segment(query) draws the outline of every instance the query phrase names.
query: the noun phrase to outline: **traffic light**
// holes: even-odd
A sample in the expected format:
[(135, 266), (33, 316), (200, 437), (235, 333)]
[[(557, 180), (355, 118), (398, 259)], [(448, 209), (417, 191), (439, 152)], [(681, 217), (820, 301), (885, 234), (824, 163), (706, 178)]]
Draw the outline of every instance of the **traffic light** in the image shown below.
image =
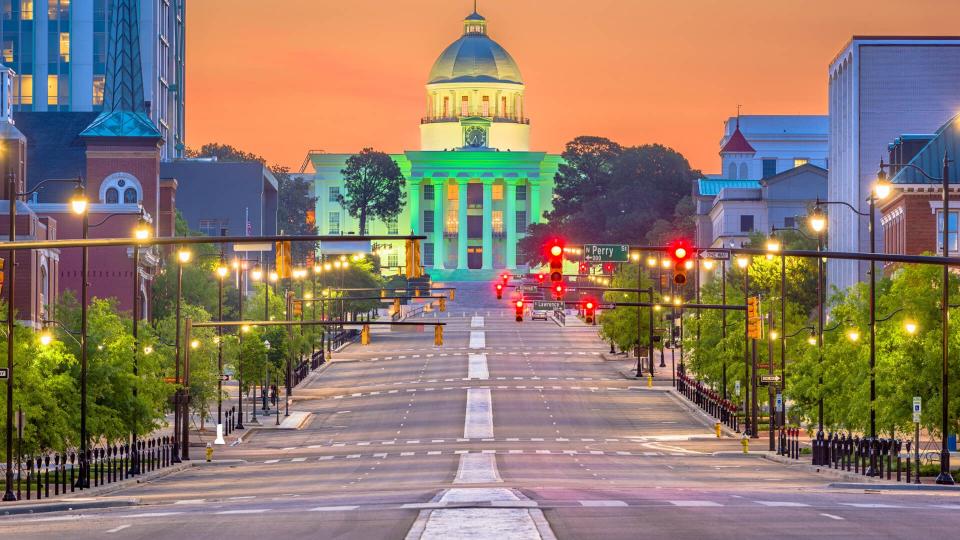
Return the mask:
[(500, 283), (496, 283), (496, 297), (499, 301), (502, 297), (504, 285)]
[(587, 324), (595, 324), (595, 317), (596, 303), (592, 300), (589, 299), (584, 302), (585, 320)]
[(293, 301), (293, 317), (296, 318), (302, 316), (303, 310), (303, 301)]
[(671, 261), (673, 269), (673, 278), (674, 284), (681, 286), (685, 285), (687, 281), (686, 273), (692, 265), (692, 259), (695, 249), (684, 239), (679, 239), (672, 242), (668, 245), (668, 256)]
[(0, 293), (2, 293), (4, 283), (5, 279), (5, 260), (6, 259), (0, 258)]
[(749, 297), (747, 300), (747, 334), (750, 339), (763, 339), (762, 321), (760, 315), (760, 306), (758, 297)]
[(503, 285), (507, 285), (511, 276), (510, 275), (510, 274), (506, 272), (500, 275)]
[(370, 325), (363, 325), (361, 332), (361, 345), (370, 345)]
[(435, 328), (434, 333), (434, 342), (435, 346), (443, 346), (443, 326), (438, 324), (433, 328)]
[(409, 279), (418, 279), (422, 277), (424, 273), (421, 263), (420, 244), (419, 240), (407, 240), (405, 248), (406, 260), (406, 277)]
[(581, 275), (585, 275), (587, 274), (589, 269), (587, 263), (583, 262), (579, 264), (579, 274)]
[(440, 297), (439, 300), (439, 311), (441, 312), (445, 312), (446, 310), (446, 298), (444, 297)]
[(546, 276), (542, 273), (538, 273), (536, 277), (537, 281), (541, 286), (544, 282)]
[(563, 258), (564, 248), (563, 244), (560, 240), (554, 239), (548, 245), (547, 253), (549, 261), (550, 273), (550, 278), (552, 282), (557, 282), (562, 281), (563, 275)]
[(614, 271), (614, 264), (609, 262), (603, 264), (603, 273), (608, 275), (612, 275)]
[(565, 292), (565, 288), (562, 282), (558, 282), (553, 285), (552, 289), (554, 296), (556, 300), (562, 300)]
[(523, 320), (524, 308), (524, 304), (523, 300), (518, 300), (515, 302), (516, 322), (522, 322)]

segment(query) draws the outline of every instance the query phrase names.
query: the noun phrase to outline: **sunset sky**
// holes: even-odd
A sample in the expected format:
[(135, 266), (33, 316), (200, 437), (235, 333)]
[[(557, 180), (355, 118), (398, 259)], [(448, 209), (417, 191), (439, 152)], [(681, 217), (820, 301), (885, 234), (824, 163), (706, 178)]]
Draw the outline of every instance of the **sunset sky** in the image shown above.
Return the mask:
[[(743, 104), (743, 114), (826, 114), (827, 64), (852, 35), (960, 35), (960, 0), (481, 0), (478, 9), (488, 20), (490, 36), (507, 49), (519, 64), (526, 86), (526, 112), (532, 120), (532, 149), (559, 152), (567, 140), (585, 134), (605, 136), (624, 144), (663, 143), (683, 153), (695, 168), (714, 173), (719, 168), (718, 146), (723, 120)], [(426, 77), (437, 55), (462, 33), (461, 19), (473, 9), (471, 0), (195, 0), (187, 3), (187, 143), (194, 148), (208, 142), (229, 143), (297, 170), (309, 149), (351, 153), (367, 146), (390, 152), (418, 149)]]

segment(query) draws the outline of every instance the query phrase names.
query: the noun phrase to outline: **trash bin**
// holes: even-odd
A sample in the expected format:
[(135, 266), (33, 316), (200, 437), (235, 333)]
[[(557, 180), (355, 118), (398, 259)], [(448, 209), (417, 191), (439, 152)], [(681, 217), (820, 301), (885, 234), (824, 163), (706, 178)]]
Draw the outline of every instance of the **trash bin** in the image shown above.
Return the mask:
[(957, 452), (957, 434), (952, 434), (948, 436), (947, 444), (949, 452)]

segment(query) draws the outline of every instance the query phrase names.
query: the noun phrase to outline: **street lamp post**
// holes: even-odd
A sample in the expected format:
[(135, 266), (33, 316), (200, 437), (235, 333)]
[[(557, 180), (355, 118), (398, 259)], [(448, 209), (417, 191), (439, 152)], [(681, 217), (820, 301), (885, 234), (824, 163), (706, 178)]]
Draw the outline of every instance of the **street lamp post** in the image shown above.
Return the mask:
[[(948, 416), (949, 412), (949, 382), (948, 377), (949, 359), (949, 266), (945, 263), (942, 270), (941, 310), (942, 326), (941, 400), (941, 426), (942, 436), (940, 458), (940, 472), (936, 479), (937, 484), (953, 485), (955, 483), (950, 473), (950, 456), (947, 440), (949, 428)], [(899, 164), (898, 167), (909, 168), (931, 181), (938, 181), (942, 183), (942, 244), (941, 248), (943, 257), (949, 257), (949, 183), (949, 166), (952, 161), (945, 151), (942, 162), (942, 174), (940, 178), (933, 177), (922, 168), (913, 163)], [(893, 165), (881, 162), (878, 177), (881, 181), (885, 179), (885, 169)]]
[[(816, 439), (821, 445), (824, 437), (823, 429), (824, 425), (823, 382), (822, 368), (824, 343), (824, 286), (823, 257), (817, 256), (817, 325), (818, 369), (818, 427), (816, 435)], [(817, 253), (824, 251), (824, 234), (826, 226), (826, 217), (817, 205), (809, 219), (810, 226), (817, 234)], [(813, 465), (822, 465), (820, 446), (814, 445)]]
[[(218, 341), (217, 342), (218, 385), (217, 402), (217, 435), (214, 444), (221, 445), (226, 443), (223, 438), (222, 405), (222, 388), (224, 371), (223, 366), (223, 328), (218, 325), (217, 330)], [(229, 269), (225, 264), (223, 258), (223, 252), (221, 248), (220, 260), (216, 269), (216, 273), (218, 280), (218, 307), (217, 316), (219, 321), (223, 321), (223, 293), (224, 281), (229, 273)]]
[[(241, 430), (245, 428), (242, 422), (243, 414), (242, 403), (243, 405), (243, 394), (242, 371), (243, 339), (244, 327), (241, 327), (238, 336), (239, 347), (237, 365), (238, 393), (238, 412), (236, 424), (236, 429)], [(233, 266), (238, 276), (238, 320), (243, 321), (243, 315), (244, 279), (244, 272), (239, 261), (234, 260)]]
[[(177, 252), (177, 280), (175, 306), (175, 379), (177, 384), (182, 386), (181, 381), (181, 322), (182, 300), (182, 284), (183, 264), (188, 263), (193, 255), (189, 250), (182, 249)], [(175, 393), (174, 416), (173, 461), (178, 464), (183, 459), (187, 459), (187, 450), (181, 448), (181, 431), (187, 431), (183, 427), (187, 422), (183, 404), (183, 387), (177, 389)]]
[[(140, 353), (139, 336), (138, 328), (140, 316), (140, 244), (136, 242), (133, 246), (133, 270), (134, 274), (133, 283), (132, 310), (133, 363), (133, 372), (135, 380), (133, 391), (134, 398), (138, 395), (139, 371), (138, 361)], [(131, 436), (131, 459), (129, 475), (140, 475), (140, 455), (137, 443), (137, 431), (134, 427)], [(147, 240), (151, 234), (141, 209), (140, 217), (134, 235), (137, 240)]]
[[(755, 436), (756, 428), (751, 419), (751, 412), (749, 407), (751, 394), (750, 390), (751, 386), (750, 379), (750, 353), (749, 318), (745, 310), (744, 338), (745, 336), (744, 361), (744, 379), (745, 383), (743, 386), (745, 390), (744, 403), (745, 434), (751, 437)], [(744, 277), (743, 285), (744, 291), (744, 306), (747, 307), (749, 296), (749, 269), (750, 259), (746, 256), (737, 257), (737, 265), (743, 271)]]

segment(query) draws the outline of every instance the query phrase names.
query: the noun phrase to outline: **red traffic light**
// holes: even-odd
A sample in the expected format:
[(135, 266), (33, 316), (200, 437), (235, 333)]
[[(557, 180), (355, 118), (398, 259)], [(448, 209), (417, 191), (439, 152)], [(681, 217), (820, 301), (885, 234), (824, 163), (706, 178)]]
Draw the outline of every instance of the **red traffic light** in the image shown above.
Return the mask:
[(563, 272), (563, 258), (564, 248), (563, 243), (559, 240), (555, 239), (548, 244), (547, 252), (549, 259), (550, 277), (552, 281), (556, 282), (562, 280)]
[(692, 265), (692, 258), (696, 250), (684, 239), (679, 239), (672, 242), (668, 245), (667, 254), (672, 260), (674, 272), (673, 279), (674, 283), (679, 286), (685, 285), (687, 281), (686, 273), (688, 265)]
[(515, 304), (517, 308), (521, 308), (524, 306), (524, 302), (522, 300), (518, 300)]
[(496, 286), (496, 296), (498, 300), (503, 298), (502, 297), (503, 290), (503, 286), (501, 283), (497, 283)]
[(515, 317), (517, 322), (522, 322), (523, 318), (524, 308), (524, 303), (522, 299), (515, 302)]
[(595, 320), (595, 315), (596, 303), (592, 300), (586, 300), (583, 305), (584, 309), (585, 320), (587, 324), (594, 324)]
[(612, 263), (604, 263), (603, 266), (603, 270), (605, 274), (612, 274), (614, 270), (614, 264)]
[(510, 275), (509, 273), (504, 273), (500, 276), (504, 284), (505, 284), (509, 281)]
[(558, 257), (562, 255), (563, 253), (563, 248), (560, 244), (555, 244), (551, 246), (550, 251), (550, 255), (554, 257)]
[(595, 306), (593, 302), (591, 301), (589, 301), (585, 303), (585, 308), (588, 310), (593, 310)]
[(542, 284), (543, 283), (545, 279), (545, 275), (541, 273), (539, 274), (537, 274), (537, 278), (538, 282)]

